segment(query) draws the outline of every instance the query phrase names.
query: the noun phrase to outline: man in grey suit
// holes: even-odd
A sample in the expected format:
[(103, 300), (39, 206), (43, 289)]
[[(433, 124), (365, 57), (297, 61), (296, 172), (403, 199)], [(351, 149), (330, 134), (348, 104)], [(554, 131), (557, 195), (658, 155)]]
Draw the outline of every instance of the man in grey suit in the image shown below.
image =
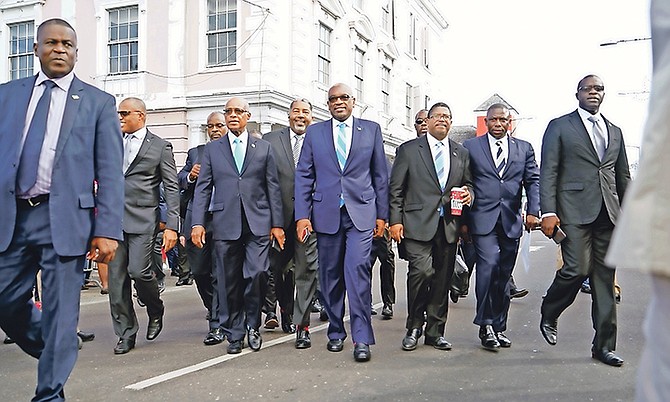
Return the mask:
[[(266, 134), (264, 139), (270, 142), (276, 161), (282, 198), (284, 228), (287, 238), (285, 248), (281, 252), (270, 250), (270, 267), (273, 272), (277, 294), (282, 310), (282, 326), (284, 330), (286, 321), (291, 324), (291, 315), (297, 324), (295, 348), (302, 349), (311, 347), (311, 341), (309, 332), (311, 303), (315, 295), (317, 286), (318, 254), (316, 244), (316, 236), (310, 236), (305, 243), (297, 240), (294, 215), (294, 196), (295, 170), (302, 147), (305, 132), (312, 121), (312, 106), (309, 101), (301, 99), (291, 102), (288, 118), (290, 127)], [(295, 300), (293, 300), (293, 293), (294, 287), (285, 283), (282, 291), (277, 278), (282, 278), (291, 259), (294, 263), (295, 293)], [(291, 310), (285, 311), (290, 306), (289, 301), (293, 305)]]
[(451, 126), (451, 110), (447, 104), (438, 101), (428, 112), (428, 134), (406, 142), (398, 148), (391, 175), (389, 195), (390, 203), (390, 235), (404, 250), (409, 262), (407, 284), (408, 316), (406, 322), (407, 333), (402, 342), (402, 350), (415, 350), (419, 339), (423, 334), (424, 314), (426, 318), (425, 343), (439, 350), (451, 350), (451, 345), (444, 337), (447, 317), (449, 285), (453, 274), (458, 240), (463, 218), (451, 213), (450, 189), (460, 187), (463, 193), (463, 204), (470, 204), (472, 197), (472, 184), (468, 151), (462, 146), (447, 137)]
[[(61, 401), (65, 399), (63, 387), (76, 362), (78, 350), (77, 330), (80, 296), (85, 258), (104, 263), (113, 258), (122, 235), (121, 228), (123, 191), (121, 135), (115, 114), (114, 97), (78, 79), (73, 71), (77, 57), (77, 36), (71, 25), (64, 20), (55, 18), (44, 21), (38, 28), (34, 51), (40, 62), (40, 72), (35, 76), (11, 81), (0, 86), (0, 180), (0, 210), (3, 216), (0, 231), (0, 328), (28, 354), (38, 359), (37, 370), (37, 385), (33, 401)], [(37, 309), (31, 298), (37, 270), (42, 274), (42, 296), (49, 306), (42, 311)], [(99, 182), (100, 190), (94, 197), (94, 180)]]
[(248, 102), (240, 98), (232, 98), (226, 104), (224, 112), (228, 133), (220, 139), (209, 143), (205, 146), (195, 190), (193, 205), (191, 238), (196, 247), (202, 247), (206, 240), (206, 212), (212, 211), (211, 225), (213, 230), (215, 268), (218, 281), (219, 321), (229, 342), (227, 353), (240, 354), (246, 332), (250, 348), (255, 351), (261, 350), (262, 340), (259, 330), (262, 297), (269, 265), (268, 254), (271, 241), (276, 241), (280, 248), (284, 247), (285, 238), (283, 230), (282, 206), (276, 164), (268, 142), (250, 136), (246, 128), (250, 115)]
[(131, 295), (131, 280), (135, 281), (138, 299), (146, 306), (149, 320), (146, 339), (153, 340), (159, 335), (163, 326), (164, 305), (160, 297), (156, 278), (152, 272), (154, 239), (159, 228), (159, 218), (160, 184), (163, 183), (165, 203), (167, 207), (166, 226), (163, 236), (163, 247), (167, 251), (176, 245), (179, 222), (179, 194), (176, 168), (171, 144), (150, 132), (145, 128), (146, 114), (146, 107), (143, 101), (137, 98), (127, 98), (120, 103), (118, 112), (124, 137), (125, 209), (123, 220), (123, 240), (120, 244), (115, 257), (109, 264), (109, 293), (111, 314), (115, 333), (119, 339), (114, 350), (114, 354), (125, 354), (135, 347), (138, 322), (133, 306)]
[(627, 157), (621, 129), (602, 116), (599, 110), (605, 94), (602, 80), (594, 75), (587, 75), (578, 84), (576, 96), (580, 107), (573, 112), (550, 121), (543, 138), (540, 177), (540, 199), (542, 215), (542, 232), (552, 238), (560, 227), (566, 236), (560, 245), (564, 264), (557, 273), (542, 302), (540, 330), (546, 341), (553, 346), (557, 341), (557, 324), (560, 314), (574, 301), (584, 279), (589, 277), (592, 290), (592, 318), (595, 334), (592, 344), (592, 357), (612, 366), (622, 366), (623, 360), (614, 353), (616, 346), (616, 307), (614, 291), (614, 267), (607, 266), (604, 261), (624, 194), (630, 179)]

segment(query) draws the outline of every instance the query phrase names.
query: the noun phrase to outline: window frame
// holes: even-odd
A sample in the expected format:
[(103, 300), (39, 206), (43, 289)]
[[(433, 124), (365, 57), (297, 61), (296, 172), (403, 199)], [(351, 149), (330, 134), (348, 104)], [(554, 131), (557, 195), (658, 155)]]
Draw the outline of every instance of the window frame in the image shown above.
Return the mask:
[[(317, 82), (328, 87), (330, 85), (331, 67), (331, 61), (330, 57), (332, 45), (332, 35), (333, 29), (327, 25), (320, 21), (318, 26), (317, 49)], [(327, 34), (324, 38), (322, 35), (323, 33)]]
[[(239, 15), (240, 9), (238, 0), (207, 0), (205, 3), (204, 15), (205, 37), (205, 68), (212, 68), (236, 66), (239, 61), (238, 53), (239, 35)], [(222, 28), (218, 27), (218, 20), (216, 29), (210, 29), (210, 18), (214, 17), (218, 19), (218, 15), (223, 15), (226, 27)], [(214, 9), (218, 11), (219, 1), (225, 1), (226, 5), (225, 12), (221, 13), (210, 14), (210, 4), (214, 1)], [(210, 47), (210, 38), (216, 37), (217, 45), (215, 48)], [(225, 37), (227, 43), (223, 46), (217, 46), (221, 43), (218, 38)], [(216, 59), (213, 63), (210, 54), (212, 51), (216, 52)], [(231, 13), (234, 20), (234, 26), (230, 26), (229, 18)], [(234, 43), (231, 47), (230, 42), (231, 35), (234, 39)], [(221, 59), (221, 53), (226, 53), (226, 59)], [(230, 8), (232, 4), (235, 8)]]
[[(7, 24), (8, 40), (8, 75), (10, 80), (28, 77), (34, 74), (34, 55), (33, 46), (35, 39), (35, 20), (26, 20), (9, 23)], [(14, 49), (21, 47), (20, 42), (25, 42), (26, 50), (22, 52), (13, 53)], [(19, 31), (16, 40), (13, 35), (14, 28), (18, 28)], [(25, 36), (20, 36), (22, 26), (25, 26)], [(26, 60), (26, 67), (21, 69), (21, 61)], [(16, 70), (14, 67), (14, 61), (17, 61), (18, 67)]]
[[(106, 9), (108, 19), (106, 28), (107, 34), (107, 70), (109, 75), (115, 75), (133, 73), (139, 72), (139, 60), (140, 56), (139, 47), (139, 41), (140, 9), (138, 4), (132, 4)], [(120, 21), (120, 11), (127, 11), (127, 21), (123, 24), (118, 22), (116, 27), (112, 26), (112, 17), (113, 13), (117, 12), (117, 21)], [(122, 38), (120, 32), (122, 28), (127, 30), (127, 37)], [(127, 68), (123, 69), (122, 60), (127, 57)], [(115, 28), (117, 29), (116, 39), (112, 39), (112, 33)], [(124, 56), (121, 51), (124, 47), (127, 44), (127, 52)], [(133, 24), (135, 27), (135, 36), (132, 35)], [(135, 9), (135, 19), (133, 20), (132, 10)], [(113, 49), (117, 49), (116, 55), (113, 55)], [(116, 63), (116, 70), (112, 67)], [(133, 60), (136, 62), (133, 67)]]

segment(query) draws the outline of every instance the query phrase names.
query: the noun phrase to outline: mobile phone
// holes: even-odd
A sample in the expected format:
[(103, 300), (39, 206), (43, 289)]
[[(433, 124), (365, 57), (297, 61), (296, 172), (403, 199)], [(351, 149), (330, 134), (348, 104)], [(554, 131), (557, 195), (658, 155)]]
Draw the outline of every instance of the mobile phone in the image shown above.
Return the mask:
[(309, 238), (311, 234), (311, 233), (307, 227), (303, 230), (303, 232), (301, 238), (301, 242), (305, 243)]
[(566, 237), (566, 235), (564, 231), (559, 227), (561, 226), (556, 225), (551, 238), (556, 244), (560, 244)]
[(271, 243), (271, 247), (278, 252), (281, 252), (282, 250), (278, 242), (275, 238), (273, 238)]

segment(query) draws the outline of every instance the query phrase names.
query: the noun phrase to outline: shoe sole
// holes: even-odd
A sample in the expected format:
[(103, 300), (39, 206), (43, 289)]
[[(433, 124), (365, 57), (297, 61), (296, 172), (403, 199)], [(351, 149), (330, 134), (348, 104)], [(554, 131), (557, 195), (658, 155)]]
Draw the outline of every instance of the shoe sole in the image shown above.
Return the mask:
[(278, 327), (279, 327), (279, 322), (275, 319), (271, 319), (267, 321), (266, 321), (264, 325), (264, 328), (267, 329), (274, 329)]
[(295, 344), (295, 348), (298, 349), (306, 349), (311, 348), (311, 344)]
[(510, 296), (510, 299), (521, 298), (522, 298), (528, 295), (529, 293), (529, 291), (527, 290), (520, 292)]

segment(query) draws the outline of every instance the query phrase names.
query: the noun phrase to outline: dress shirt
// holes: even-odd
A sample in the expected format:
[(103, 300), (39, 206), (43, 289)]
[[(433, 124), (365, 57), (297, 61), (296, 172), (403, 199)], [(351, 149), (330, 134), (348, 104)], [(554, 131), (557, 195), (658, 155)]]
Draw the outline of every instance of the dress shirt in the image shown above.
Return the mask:
[(236, 135), (230, 132), (226, 135), (228, 138), (232, 153), (234, 157), (235, 144), (233, 143), (236, 138), (239, 138), (241, 141), (240, 145), (242, 149), (242, 160), (244, 161), (246, 157), (247, 146), (249, 139), (249, 135), (246, 129), (238, 136), (234, 136)]
[(47, 120), (47, 128), (42, 148), (41, 148), (36, 181), (35, 185), (25, 194), (17, 194), (21, 198), (29, 198), (37, 195), (50, 193), (52, 170), (53, 172), (53, 164), (61, 126), (69, 89), (74, 77), (74, 71), (63, 77), (55, 79), (50, 79), (40, 70), (34, 85), (26, 116), (24, 127), (21, 139), (21, 149), (23, 149), (23, 145), (39, 100), (44, 92), (45, 86), (41, 84), (46, 80), (52, 80), (56, 85), (52, 90), (49, 110)]
[(597, 150), (597, 144), (594, 136), (593, 129), (593, 125), (594, 123), (588, 120), (589, 117), (594, 116), (598, 118), (597, 123), (601, 131), (604, 135), (604, 141), (605, 149), (607, 149), (609, 140), (608, 137), (608, 132), (605, 121), (600, 113), (597, 113), (594, 115), (587, 111), (581, 108), (578, 108), (578, 113), (584, 124), (594, 148)]
[(349, 116), (345, 121), (341, 122), (335, 119), (331, 119), (332, 123), (332, 127), (333, 143), (337, 145), (337, 139), (339, 135), (340, 130), (338, 126), (341, 123), (345, 123), (346, 127), (345, 132), (347, 132), (347, 141), (345, 142), (346, 148), (346, 154), (348, 158), (350, 152), (351, 146), (353, 139), (353, 116)]
[[(426, 135), (431, 153), (433, 162), (434, 163), (438, 148), (438, 142), (442, 142), (444, 146), (443, 154), (444, 156), (444, 161), (445, 177), (448, 179), (450, 171), (450, 160), (451, 152), (448, 137), (446, 137), (441, 141), (438, 140), (429, 133)], [(445, 188), (445, 191), (450, 191), (450, 189)]]
[(131, 142), (127, 145), (131, 148), (128, 150), (124, 148), (124, 155), (129, 151), (129, 165), (126, 169), (130, 166), (137, 156), (142, 144), (146, 137), (147, 132), (146, 127), (142, 127), (142, 128), (133, 133), (127, 134), (124, 135), (124, 138), (132, 134), (133, 136), (130, 141)]
[(496, 157), (498, 150), (498, 145), (496, 145), (496, 141), (501, 141), (502, 156), (506, 162), (506, 165), (509, 164), (509, 142), (508, 138), (509, 138), (507, 134), (499, 140), (489, 133), (487, 136), (491, 152), (494, 162), (496, 161)]

